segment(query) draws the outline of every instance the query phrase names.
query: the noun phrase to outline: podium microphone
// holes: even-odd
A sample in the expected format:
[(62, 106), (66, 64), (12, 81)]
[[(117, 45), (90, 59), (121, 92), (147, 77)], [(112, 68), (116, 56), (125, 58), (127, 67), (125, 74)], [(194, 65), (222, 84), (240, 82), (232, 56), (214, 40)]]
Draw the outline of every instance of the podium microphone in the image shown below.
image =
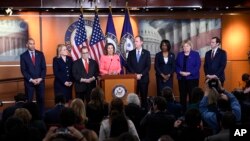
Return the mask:
[(112, 57), (108, 68), (108, 72), (109, 74), (111, 64), (112, 64), (113, 59)]

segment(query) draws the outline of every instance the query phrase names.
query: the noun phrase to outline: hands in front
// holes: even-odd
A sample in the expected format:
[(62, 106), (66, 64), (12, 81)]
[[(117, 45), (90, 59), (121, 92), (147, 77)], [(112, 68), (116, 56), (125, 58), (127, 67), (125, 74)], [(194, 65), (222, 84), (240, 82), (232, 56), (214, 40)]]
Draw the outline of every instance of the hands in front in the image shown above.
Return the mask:
[(169, 81), (170, 75), (171, 74), (166, 74), (166, 75), (162, 73), (161, 74), (161, 75), (163, 79), (163, 80), (165, 83), (168, 79)]
[(181, 75), (186, 77), (187, 76), (191, 75), (191, 73), (189, 72), (180, 71), (180, 73)]
[[(67, 128), (67, 132), (65, 132), (65, 135), (75, 138), (75, 139), (80, 141), (84, 141), (86, 140), (82, 134), (82, 133), (72, 126), (68, 127)], [(62, 133), (57, 132), (58, 127), (53, 126), (51, 127), (50, 128), (47, 133), (43, 140), (44, 141), (50, 141), (51, 139), (56, 137)]]
[(70, 87), (73, 83), (69, 81), (66, 81), (64, 84), (65, 86)]
[(39, 85), (43, 79), (42, 78), (39, 78), (35, 79), (31, 79), (30, 82), (31, 82), (35, 85)]

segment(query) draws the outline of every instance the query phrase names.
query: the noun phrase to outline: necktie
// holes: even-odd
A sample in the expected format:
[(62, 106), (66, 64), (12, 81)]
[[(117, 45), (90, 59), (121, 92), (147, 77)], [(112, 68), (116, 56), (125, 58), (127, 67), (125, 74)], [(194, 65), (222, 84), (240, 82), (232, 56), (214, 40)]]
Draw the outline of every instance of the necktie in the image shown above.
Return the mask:
[(211, 54), (211, 58), (213, 59), (215, 55), (214, 51), (215, 53), (214, 49)]
[(33, 51), (31, 52), (32, 62), (35, 66), (35, 55)]
[(85, 60), (85, 69), (88, 74), (89, 67), (89, 65), (86, 58)]
[(137, 51), (137, 56), (136, 54), (137, 60), (137, 62), (139, 62), (140, 56), (140, 51)]

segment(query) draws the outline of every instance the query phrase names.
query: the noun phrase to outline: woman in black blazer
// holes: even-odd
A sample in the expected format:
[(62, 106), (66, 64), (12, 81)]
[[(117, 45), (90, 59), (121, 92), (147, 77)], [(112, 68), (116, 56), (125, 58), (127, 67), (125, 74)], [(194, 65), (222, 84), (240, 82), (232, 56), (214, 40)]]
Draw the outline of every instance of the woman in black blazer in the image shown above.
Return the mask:
[(156, 54), (155, 59), (155, 63), (154, 65), (156, 73), (157, 94), (159, 97), (161, 94), (161, 90), (165, 87), (167, 86), (172, 88), (173, 86), (173, 73), (175, 69), (175, 56), (171, 51), (170, 53), (171, 46), (169, 40), (162, 40), (160, 46), (161, 51)]
[(73, 82), (72, 71), (72, 66), (73, 62), (71, 57), (68, 56), (68, 52), (66, 46), (63, 44), (59, 44), (57, 48), (57, 56), (53, 58), (53, 72), (55, 76), (54, 83), (54, 93), (55, 95), (62, 94), (65, 96), (67, 102), (72, 99), (72, 86)]

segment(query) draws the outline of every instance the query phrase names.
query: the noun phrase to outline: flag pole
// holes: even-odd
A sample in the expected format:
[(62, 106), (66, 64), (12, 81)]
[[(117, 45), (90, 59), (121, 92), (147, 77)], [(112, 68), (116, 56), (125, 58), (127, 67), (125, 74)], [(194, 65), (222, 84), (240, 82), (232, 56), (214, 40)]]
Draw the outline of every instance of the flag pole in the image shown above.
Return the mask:
[(80, 11), (83, 16), (83, 8), (81, 4)]

